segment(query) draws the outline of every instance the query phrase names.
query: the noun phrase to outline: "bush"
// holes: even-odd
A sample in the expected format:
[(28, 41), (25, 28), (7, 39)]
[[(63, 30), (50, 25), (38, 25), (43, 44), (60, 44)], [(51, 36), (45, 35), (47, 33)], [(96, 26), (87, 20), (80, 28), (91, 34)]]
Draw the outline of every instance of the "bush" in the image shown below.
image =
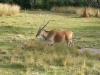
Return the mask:
[(0, 16), (9, 16), (14, 15), (20, 12), (20, 6), (16, 5), (3, 4), (0, 4)]

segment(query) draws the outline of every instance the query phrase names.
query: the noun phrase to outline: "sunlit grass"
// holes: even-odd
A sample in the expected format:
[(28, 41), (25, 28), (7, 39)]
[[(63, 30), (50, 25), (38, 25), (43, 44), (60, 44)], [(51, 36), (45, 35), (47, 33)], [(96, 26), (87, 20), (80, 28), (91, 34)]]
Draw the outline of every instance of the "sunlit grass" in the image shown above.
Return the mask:
[[(93, 56), (90, 52), (86, 51), (82, 53), (79, 53), (77, 49), (79, 48), (83, 48), (87, 47), (92, 48), (100, 48), (100, 42), (99, 44), (100, 38), (99, 40), (100, 34), (100, 19), (98, 18), (80, 18), (76, 15), (74, 14), (58, 13), (54, 13), (41, 11), (28, 11), (26, 12), (20, 13), (19, 15), (15, 16), (10, 16), (0, 17), (0, 65), (1, 63), (0, 70), (0, 74), (5, 75), (12, 75), (16, 73), (16, 74), (21, 75), (64, 75), (90, 75), (94, 74), (95, 75), (99, 75), (100, 73), (99, 68), (100, 70), (100, 54), (94, 55)], [(49, 20), (55, 20), (55, 21), (50, 22), (45, 29), (48, 30), (54, 29), (63, 30), (70, 30), (74, 32), (74, 36), (73, 40), (75, 45), (74, 47), (67, 47), (67, 46), (66, 42), (58, 43), (59, 44), (54, 44), (53, 49), (50, 47), (49, 46), (45, 52), (44, 49), (46, 42), (43, 41), (41, 37), (37, 38), (35, 36), (39, 27), (42, 26), (45, 19), (45, 23)], [(5, 71), (6, 69), (6, 73)]]

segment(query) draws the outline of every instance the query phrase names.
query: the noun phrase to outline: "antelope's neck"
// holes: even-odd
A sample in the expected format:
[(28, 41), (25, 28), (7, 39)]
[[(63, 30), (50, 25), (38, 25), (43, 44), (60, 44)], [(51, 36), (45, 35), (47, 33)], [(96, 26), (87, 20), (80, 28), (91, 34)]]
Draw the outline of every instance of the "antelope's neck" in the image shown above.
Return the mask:
[(43, 30), (43, 31), (41, 35), (46, 41), (47, 39), (47, 38), (49, 31)]

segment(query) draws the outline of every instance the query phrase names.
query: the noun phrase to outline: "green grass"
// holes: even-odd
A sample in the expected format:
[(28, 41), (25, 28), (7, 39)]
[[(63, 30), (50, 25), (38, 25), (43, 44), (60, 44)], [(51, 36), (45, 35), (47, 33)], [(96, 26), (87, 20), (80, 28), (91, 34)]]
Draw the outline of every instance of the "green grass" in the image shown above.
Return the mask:
[[(79, 18), (77, 15), (73, 14), (57, 13), (53, 13), (46, 11), (26, 11), (25, 13), (21, 13), (18, 15), (14, 16), (0, 17), (0, 74), (5, 75), (50, 75), (99, 75), (100, 73), (99, 68), (100, 70), (100, 54), (95, 55), (91, 55), (91, 53), (87, 51), (83, 52), (84, 53), (79, 53), (77, 49), (79, 48), (83, 48), (87, 47), (92, 48), (100, 48), (100, 32), (100, 23), (99, 18)], [(45, 20), (46, 23), (49, 20), (56, 20), (51, 22), (50, 22), (46, 28), (44, 29), (49, 30), (53, 29), (64, 30), (72, 30), (74, 33), (74, 37), (73, 42), (74, 40), (75, 46), (73, 47), (67, 47), (66, 43), (64, 42), (56, 44), (53, 46), (53, 50), (51, 47), (48, 47), (48, 50), (44, 51), (45, 43), (42, 39), (41, 37), (37, 38), (35, 36), (39, 27), (43, 24), (44, 20)]]

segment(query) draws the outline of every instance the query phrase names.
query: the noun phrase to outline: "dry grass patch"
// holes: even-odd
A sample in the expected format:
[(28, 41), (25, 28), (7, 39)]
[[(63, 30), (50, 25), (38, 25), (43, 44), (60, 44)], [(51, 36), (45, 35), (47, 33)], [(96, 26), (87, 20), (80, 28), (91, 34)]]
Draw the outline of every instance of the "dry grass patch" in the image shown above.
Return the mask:
[(55, 7), (51, 8), (51, 11), (55, 12), (66, 13), (76, 13), (76, 10), (79, 8), (77, 7), (70, 6), (66, 7)]
[(20, 6), (16, 5), (14, 5), (4, 4), (0, 3), (0, 16), (7, 16), (14, 15), (20, 12)]
[[(67, 7), (55, 7), (51, 8), (51, 11), (54, 12), (67, 13), (71, 13), (76, 14), (80, 16), (84, 13), (85, 8), (83, 7), (77, 7), (69, 6)], [(100, 11), (99, 9), (90, 7), (87, 7), (87, 13), (91, 16), (96, 16), (97, 11)], [(100, 16), (100, 15), (99, 14), (99, 16)]]
[[(86, 9), (87, 13), (91, 16), (95, 16), (98, 10), (99, 12), (100, 10), (99, 9), (90, 7), (87, 7)], [(85, 9), (86, 8), (80, 8), (76, 10), (76, 14), (81, 15), (82, 15)]]

